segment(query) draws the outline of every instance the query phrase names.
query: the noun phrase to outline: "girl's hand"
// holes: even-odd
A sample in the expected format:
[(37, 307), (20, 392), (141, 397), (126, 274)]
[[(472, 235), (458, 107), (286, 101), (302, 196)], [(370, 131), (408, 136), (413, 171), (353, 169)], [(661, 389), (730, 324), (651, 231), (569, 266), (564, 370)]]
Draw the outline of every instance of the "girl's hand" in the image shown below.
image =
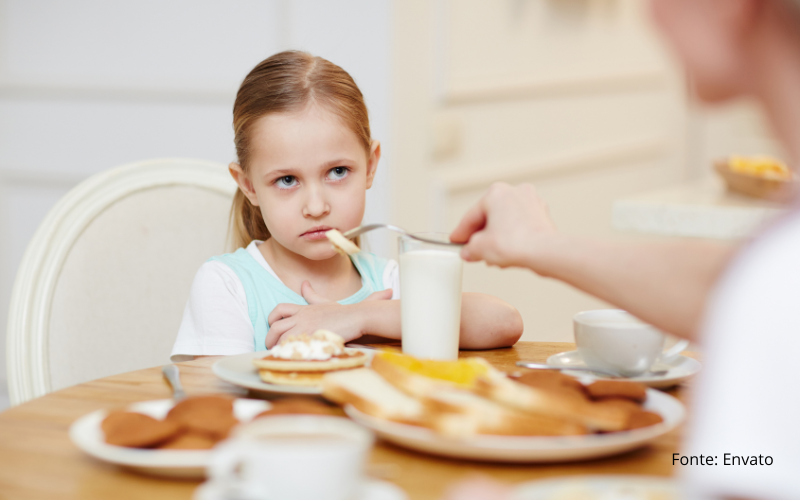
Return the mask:
[[(354, 308), (359, 304), (347, 305), (342, 305), (328, 299), (316, 293), (306, 280), (301, 286), (301, 293), (310, 305), (300, 305), (285, 303), (280, 304), (273, 309), (268, 318), (270, 329), (267, 335), (265, 343), (268, 349), (277, 344), (284, 335), (311, 333), (316, 330), (322, 328), (329, 330), (341, 336), (346, 343), (363, 335), (362, 322)], [(387, 289), (370, 295), (365, 301), (382, 300), (389, 300), (392, 296), (392, 289)]]
[(467, 261), (477, 261), (484, 260), (487, 264), (501, 267), (518, 266), (530, 267), (532, 254), (547, 236), (556, 234), (546, 203), (538, 196), (532, 185), (526, 184), (514, 187), (504, 183), (495, 183), (490, 188), (487, 194), (467, 212), (451, 235), (451, 241), (466, 244), (462, 250), (462, 258)]

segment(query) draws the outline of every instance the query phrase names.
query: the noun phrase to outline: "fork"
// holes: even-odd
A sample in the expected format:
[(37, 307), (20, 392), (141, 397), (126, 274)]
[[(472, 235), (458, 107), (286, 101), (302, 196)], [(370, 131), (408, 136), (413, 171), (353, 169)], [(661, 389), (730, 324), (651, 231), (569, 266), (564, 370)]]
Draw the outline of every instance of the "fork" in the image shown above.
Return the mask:
[(443, 241), (422, 237), (409, 232), (397, 226), (387, 224), (378, 223), (372, 224), (363, 225), (347, 231), (343, 233), (343, 236), (348, 239), (352, 239), (367, 232), (377, 229), (387, 229), (416, 240), (428, 243), (453, 246), (459, 247), (463, 246), (462, 244)]
[(179, 370), (177, 366), (173, 364), (162, 366), (162, 372), (172, 388), (173, 392), (173, 400), (177, 402), (187, 397), (186, 394), (181, 384), (179, 376)]

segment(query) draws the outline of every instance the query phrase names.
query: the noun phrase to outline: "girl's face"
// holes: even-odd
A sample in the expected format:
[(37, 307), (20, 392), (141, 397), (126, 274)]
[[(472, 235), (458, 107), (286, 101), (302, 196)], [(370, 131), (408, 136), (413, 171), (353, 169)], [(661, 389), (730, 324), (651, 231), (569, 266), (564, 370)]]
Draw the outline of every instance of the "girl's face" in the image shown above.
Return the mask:
[(242, 175), (240, 166), (232, 163), (231, 171), (244, 193), (253, 205), (258, 206), (274, 242), (294, 253), (312, 260), (325, 260), (336, 255), (324, 233), (332, 228), (344, 231), (360, 225), (364, 214), (366, 191), (371, 187), (380, 155), (380, 144), (373, 140), (370, 151), (366, 152), (361, 142), (339, 117), (319, 106), (312, 105), (299, 112), (269, 114), (257, 120), (252, 129), (250, 161), (246, 175)]

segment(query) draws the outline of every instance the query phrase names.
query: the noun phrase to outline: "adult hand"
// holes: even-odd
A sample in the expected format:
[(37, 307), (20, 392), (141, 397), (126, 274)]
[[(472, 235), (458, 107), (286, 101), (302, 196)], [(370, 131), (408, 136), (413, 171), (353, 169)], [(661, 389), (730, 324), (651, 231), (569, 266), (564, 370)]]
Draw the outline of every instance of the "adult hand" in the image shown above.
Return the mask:
[[(268, 349), (278, 343), (282, 337), (295, 334), (310, 333), (321, 328), (329, 330), (341, 336), (347, 342), (356, 339), (363, 334), (359, 317), (352, 310), (357, 304), (347, 306), (328, 299), (314, 291), (308, 280), (301, 283), (301, 294), (310, 305), (302, 305), (283, 303), (276, 306), (267, 318), (270, 326), (265, 343)], [(365, 299), (365, 301), (388, 300), (392, 298), (392, 289), (375, 292)]]
[(525, 184), (514, 187), (504, 183), (495, 183), (478, 203), (469, 209), (450, 237), (453, 242), (466, 243), (461, 254), (465, 261), (476, 261), (485, 260), (487, 264), (501, 267), (518, 266), (531, 267), (530, 254), (546, 236), (556, 234), (546, 203), (539, 197), (532, 185)]

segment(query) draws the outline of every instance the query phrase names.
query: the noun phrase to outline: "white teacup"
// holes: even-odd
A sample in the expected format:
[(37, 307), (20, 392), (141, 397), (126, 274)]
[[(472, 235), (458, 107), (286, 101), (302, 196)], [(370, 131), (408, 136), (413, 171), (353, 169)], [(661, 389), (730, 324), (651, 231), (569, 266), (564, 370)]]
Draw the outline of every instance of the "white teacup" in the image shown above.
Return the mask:
[(573, 319), (575, 340), (580, 355), (588, 367), (610, 370), (629, 377), (637, 376), (646, 372), (657, 362), (671, 363), (688, 345), (688, 341), (679, 341), (667, 351), (663, 350), (665, 335), (654, 327), (642, 321), (623, 310), (592, 310), (576, 314)]
[(222, 491), (226, 497), (272, 500), (352, 500), (363, 485), (363, 467), (374, 438), (371, 432), (349, 420), (340, 417), (309, 415), (287, 415), (261, 418), (235, 429), (232, 437), (215, 448), (207, 472), (210, 481), (216, 491)]

